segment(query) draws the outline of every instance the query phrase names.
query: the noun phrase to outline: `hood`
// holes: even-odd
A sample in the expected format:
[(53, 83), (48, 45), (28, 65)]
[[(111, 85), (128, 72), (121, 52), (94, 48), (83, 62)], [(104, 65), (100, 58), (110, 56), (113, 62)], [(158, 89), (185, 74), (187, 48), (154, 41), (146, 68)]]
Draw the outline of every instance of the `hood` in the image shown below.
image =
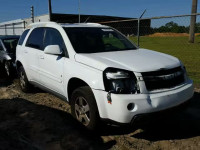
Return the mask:
[(136, 72), (145, 72), (154, 71), (162, 69), (168, 69), (180, 66), (180, 61), (176, 58), (172, 56), (158, 52), (153, 51), (145, 49), (137, 49), (139, 50), (135, 50), (119, 51), (111, 52), (83, 54), (77, 54), (75, 55), (75, 59), (76, 61), (86, 65), (103, 71), (104, 70), (109, 67), (119, 68)]

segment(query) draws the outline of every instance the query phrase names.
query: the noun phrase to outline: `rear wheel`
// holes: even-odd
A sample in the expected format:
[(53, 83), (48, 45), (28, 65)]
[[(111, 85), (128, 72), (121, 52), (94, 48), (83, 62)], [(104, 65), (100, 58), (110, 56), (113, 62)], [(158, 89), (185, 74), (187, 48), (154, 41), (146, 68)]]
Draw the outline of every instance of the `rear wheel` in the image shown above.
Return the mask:
[(71, 111), (74, 118), (75, 118), (89, 129), (92, 130), (96, 129), (98, 125), (99, 121), (99, 115), (95, 99), (93, 94), (91, 90), (88, 86), (84, 86), (77, 89), (72, 93), (71, 104)]
[(19, 73), (18, 71), (19, 75), (19, 84), (22, 91), (26, 93), (29, 92), (30, 92), (31, 88), (31, 86), (28, 80), (24, 69), (22, 65), (19, 69)]

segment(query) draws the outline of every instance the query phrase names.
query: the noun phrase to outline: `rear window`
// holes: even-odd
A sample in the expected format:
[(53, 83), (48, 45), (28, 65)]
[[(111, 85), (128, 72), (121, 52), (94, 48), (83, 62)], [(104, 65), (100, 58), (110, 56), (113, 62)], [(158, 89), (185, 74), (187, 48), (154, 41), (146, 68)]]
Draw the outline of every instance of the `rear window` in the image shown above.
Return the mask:
[(21, 36), (19, 41), (18, 44), (18, 45), (22, 45), (26, 36), (30, 29), (26, 30), (25, 30)]

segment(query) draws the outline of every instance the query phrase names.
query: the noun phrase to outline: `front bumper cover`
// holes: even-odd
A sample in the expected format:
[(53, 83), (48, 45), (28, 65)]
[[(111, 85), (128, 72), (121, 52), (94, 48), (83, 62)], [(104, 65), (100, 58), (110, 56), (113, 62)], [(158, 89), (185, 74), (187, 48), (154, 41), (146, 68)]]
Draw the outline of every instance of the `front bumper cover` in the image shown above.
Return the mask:
[[(112, 104), (108, 103), (107, 98), (107, 92), (98, 90), (93, 90), (96, 99), (100, 117), (103, 119), (110, 120), (124, 124), (131, 123), (134, 117), (138, 119), (140, 115), (146, 114), (150, 114), (156, 112), (160, 112), (180, 105), (186, 102), (190, 99), (192, 98), (194, 91), (193, 83), (190, 79), (188, 82), (181, 86), (167, 91), (150, 94), (111, 94), (112, 102)], [(134, 107), (135, 106), (133, 110), (128, 110), (127, 107), (130, 103), (134, 103)]]

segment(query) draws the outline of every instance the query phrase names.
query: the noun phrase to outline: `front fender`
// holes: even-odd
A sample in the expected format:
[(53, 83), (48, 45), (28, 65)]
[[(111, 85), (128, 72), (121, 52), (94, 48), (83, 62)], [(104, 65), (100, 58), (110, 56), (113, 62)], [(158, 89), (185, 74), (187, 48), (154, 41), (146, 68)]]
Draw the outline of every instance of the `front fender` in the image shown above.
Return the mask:
[[(103, 75), (101, 74), (103, 74), (101, 70), (98, 70), (94, 68), (92, 68), (83, 64), (75, 62), (76, 61), (70, 61), (68, 58), (65, 62), (64, 67), (64, 76), (67, 77), (67, 80), (64, 81), (66, 82), (65, 84), (66, 88), (64, 89), (67, 89), (69, 80), (72, 78), (77, 78), (83, 81), (89, 85), (91, 89), (100, 90), (104, 90)], [(66, 94), (67, 96), (67, 92), (66, 90)]]

